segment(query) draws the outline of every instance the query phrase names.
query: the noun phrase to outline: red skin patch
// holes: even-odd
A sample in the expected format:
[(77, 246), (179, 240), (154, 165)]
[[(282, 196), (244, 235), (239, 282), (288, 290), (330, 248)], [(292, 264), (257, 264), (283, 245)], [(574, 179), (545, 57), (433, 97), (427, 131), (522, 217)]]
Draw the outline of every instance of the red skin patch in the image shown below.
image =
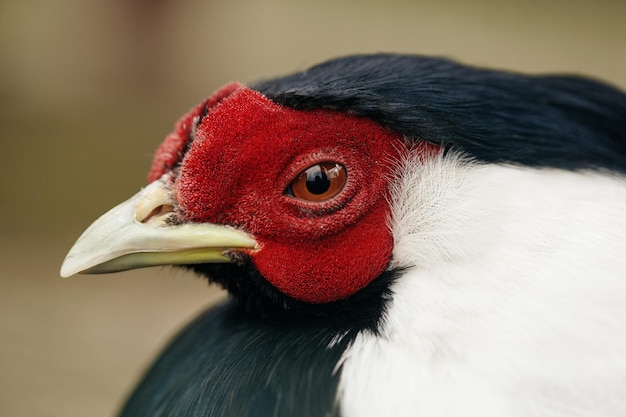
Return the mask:
[(183, 152), (185, 148), (196, 120), (199, 120), (203, 113), (218, 104), (223, 98), (228, 97), (234, 90), (244, 87), (238, 83), (232, 83), (224, 86), (207, 99), (194, 108), (190, 111), (178, 121), (173, 132), (168, 135), (157, 150), (149, 173), (148, 180), (152, 182), (160, 178), (163, 174), (176, 166), (183, 156)]
[[(290, 297), (310, 303), (332, 302), (349, 296), (366, 286), (384, 270), (391, 256), (393, 240), (389, 228), (388, 183), (395, 163), (406, 149), (402, 136), (383, 127), (368, 119), (329, 110), (299, 111), (277, 105), (259, 93), (236, 84), (226, 86), (179, 121), (174, 133), (170, 134), (157, 152), (150, 176), (151, 182), (180, 163), (180, 171), (174, 183), (175, 193), (183, 218), (191, 222), (206, 222), (230, 225), (252, 234), (261, 248), (249, 253), (256, 267), (271, 284)], [(285, 195), (285, 190), (297, 175), (309, 167), (320, 162), (336, 162), (346, 167), (348, 178), (345, 188), (336, 197), (321, 203), (307, 202)], [(208, 113), (196, 128), (193, 142), (186, 144), (194, 123), (208, 108)]]

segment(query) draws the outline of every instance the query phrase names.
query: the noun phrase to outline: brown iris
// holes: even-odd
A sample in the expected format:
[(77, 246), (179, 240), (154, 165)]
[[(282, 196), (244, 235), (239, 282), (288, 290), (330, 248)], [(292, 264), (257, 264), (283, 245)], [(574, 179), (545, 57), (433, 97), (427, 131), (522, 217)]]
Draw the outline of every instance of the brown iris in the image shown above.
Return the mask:
[(339, 194), (345, 186), (347, 181), (347, 172), (345, 167), (340, 164), (333, 162), (322, 162), (308, 168), (298, 175), (288, 188), (288, 194), (302, 200), (313, 202), (320, 202), (328, 200)]

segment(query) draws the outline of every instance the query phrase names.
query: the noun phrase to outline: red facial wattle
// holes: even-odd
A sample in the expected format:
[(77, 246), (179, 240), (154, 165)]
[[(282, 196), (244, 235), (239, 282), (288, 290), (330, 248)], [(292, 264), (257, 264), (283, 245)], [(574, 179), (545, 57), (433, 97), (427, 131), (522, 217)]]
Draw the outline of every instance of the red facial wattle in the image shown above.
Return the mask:
[[(268, 281), (286, 295), (310, 303), (332, 302), (346, 297), (365, 287), (385, 269), (391, 256), (393, 241), (389, 227), (388, 187), (394, 163), (406, 149), (401, 136), (367, 119), (330, 110), (299, 111), (277, 105), (259, 93), (232, 83), (223, 88), (179, 121), (175, 132), (168, 136), (157, 152), (150, 176), (151, 182), (175, 167), (179, 166), (174, 188), (182, 219), (189, 222), (227, 224), (248, 233), (259, 243), (259, 248), (249, 253), (254, 265)], [(306, 201), (289, 193), (291, 183), (306, 170), (317, 164), (335, 164), (346, 169), (345, 184), (336, 195), (321, 201)]]

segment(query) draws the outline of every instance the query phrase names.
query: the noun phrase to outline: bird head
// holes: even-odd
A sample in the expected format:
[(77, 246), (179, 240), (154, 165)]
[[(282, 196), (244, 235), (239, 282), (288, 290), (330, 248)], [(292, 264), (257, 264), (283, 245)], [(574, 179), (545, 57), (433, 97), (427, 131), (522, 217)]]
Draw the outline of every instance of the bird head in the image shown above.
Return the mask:
[[(624, 94), (604, 84), (574, 76), (532, 76), (468, 67), (445, 59), (407, 55), (379, 54), (345, 57), (323, 63), (302, 72), (255, 84), (251, 89), (236, 83), (228, 84), (181, 118), (156, 152), (147, 187), (97, 220), (79, 239), (66, 257), (60, 274), (101, 273), (155, 265), (183, 265), (219, 283), (249, 308), (271, 306), (279, 308), (341, 305), (344, 312), (357, 300), (380, 300), (391, 295), (391, 285), (399, 268), (419, 267), (424, 260), (447, 262), (459, 253), (488, 252), (488, 245), (481, 244), (489, 233), (470, 233), (483, 230), (483, 214), (509, 197), (494, 202), (469, 192), (447, 197), (442, 190), (453, 189), (465, 171), (439, 164), (435, 181), (421, 189), (419, 162), (454, 160), (459, 154), (464, 164), (555, 168), (568, 171), (589, 170), (626, 171), (624, 131), (626, 108)], [(394, 214), (403, 210), (392, 194), (410, 159), (418, 181), (403, 182), (404, 206), (413, 204), (415, 215), (402, 231)], [(449, 203), (460, 198), (472, 199), (477, 213), (473, 228), (464, 226), (465, 213)], [(415, 243), (400, 249), (398, 235), (416, 235)], [(398, 253), (411, 253), (399, 263)]]
[[(306, 303), (325, 304), (348, 298), (364, 288), (383, 273), (389, 264), (393, 247), (393, 239), (389, 225), (390, 208), (389, 186), (400, 158), (410, 147), (401, 135), (367, 118), (327, 109), (297, 110), (276, 104), (258, 91), (233, 83), (222, 88), (183, 117), (157, 150), (149, 176), (149, 185), (129, 200), (116, 207), (95, 222), (80, 238), (65, 260), (61, 274), (67, 276), (77, 273), (100, 273), (161, 264), (189, 264), (235, 292), (251, 285), (244, 280), (262, 280), (288, 298)], [(230, 274), (212, 263), (232, 263)], [(421, 144), (424, 153), (435, 152), (436, 148)], [(241, 274), (242, 269), (255, 274)]]

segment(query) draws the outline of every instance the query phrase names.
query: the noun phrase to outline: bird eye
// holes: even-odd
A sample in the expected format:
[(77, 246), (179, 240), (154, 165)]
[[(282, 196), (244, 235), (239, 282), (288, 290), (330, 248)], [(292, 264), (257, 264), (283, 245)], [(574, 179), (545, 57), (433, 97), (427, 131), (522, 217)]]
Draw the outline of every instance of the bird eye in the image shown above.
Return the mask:
[(335, 162), (323, 162), (310, 167), (298, 175), (288, 188), (287, 194), (302, 200), (313, 202), (320, 202), (328, 200), (339, 194), (345, 186), (347, 181), (347, 171), (345, 167)]

